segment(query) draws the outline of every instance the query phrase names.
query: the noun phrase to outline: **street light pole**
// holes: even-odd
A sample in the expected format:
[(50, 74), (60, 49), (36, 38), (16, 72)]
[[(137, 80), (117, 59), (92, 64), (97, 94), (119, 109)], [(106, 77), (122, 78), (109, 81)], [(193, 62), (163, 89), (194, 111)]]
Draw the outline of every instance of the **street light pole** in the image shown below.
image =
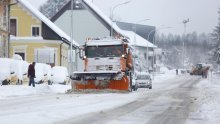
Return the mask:
[(114, 17), (114, 13), (113, 13), (116, 8), (122, 5), (124, 5), (130, 3), (132, 1), (128, 1), (121, 3), (114, 6), (111, 10), (111, 21), (112, 19), (111, 26), (111, 34), (110, 32), (112, 39), (113, 37), (113, 27)]
[(185, 47), (184, 49), (185, 45), (185, 42), (184, 44), (186, 30), (186, 25), (189, 21), (189, 19), (185, 20), (183, 20), (184, 28), (184, 30), (183, 39), (184, 37), (183, 41), (182, 52), (183, 50), (182, 57), (182, 62), (183, 66), (182, 64), (184, 70), (185, 67), (184, 65), (185, 53)]
[(72, 44), (73, 38), (73, 0), (71, 0), (71, 17), (70, 15), (71, 19), (71, 28), (70, 32), (71, 30), (70, 34), (71, 32), (70, 40), (71, 44), (70, 49), (70, 73), (72, 73), (73, 69), (73, 57), (72, 48), (73, 42)]

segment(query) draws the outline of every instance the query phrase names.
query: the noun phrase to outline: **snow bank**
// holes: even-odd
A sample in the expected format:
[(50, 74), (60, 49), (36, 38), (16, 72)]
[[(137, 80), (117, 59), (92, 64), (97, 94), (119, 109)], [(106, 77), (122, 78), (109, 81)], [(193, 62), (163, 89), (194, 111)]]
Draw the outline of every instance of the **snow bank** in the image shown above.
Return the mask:
[(55, 85), (39, 84), (41, 85), (36, 85), (36, 87), (29, 86), (25, 85), (10, 85), (0, 86), (0, 99), (11, 98), (9, 97), (23, 96), (40, 95), (47, 94), (51, 94), (64, 93), (69, 89), (71, 89), (71, 86), (69, 85)]
[(197, 101), (198, 107), (196, 111), (190, 114), (190, 116), (191, 120), (188, 120), (188, 123), (191, 124), (197, 123), (204, 124), (219, 124), (220, 120), (220, 105), (219, 107), (220, 99), (220, 75), (214, 75), (211, 77), (210, 73), (208, 79), (203, 80), (196, 86), (199, 90), (197, 96), (198, 94), (198, 99)]
[(162, 82), (175, 77), (176, 75), (176, 74), (175, 70), (170, 70), (166, 67), (162, 66), (160, 71), (162, 72), (160, 73), (152, 74), (152, 75), (154, 78), (154, 82)]

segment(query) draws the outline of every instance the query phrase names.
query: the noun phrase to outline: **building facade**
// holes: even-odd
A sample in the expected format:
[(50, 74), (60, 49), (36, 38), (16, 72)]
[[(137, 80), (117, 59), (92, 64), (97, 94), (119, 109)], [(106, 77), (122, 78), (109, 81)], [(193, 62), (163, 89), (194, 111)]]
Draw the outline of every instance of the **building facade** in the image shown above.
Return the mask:
[[(16, 54), (20, 55), (23, 59), (24, 60), (30, 63), (34, 61), (40, 63), (44, 63), (48, 64), (52, 66), (59, 66), (57, 65), (69, 67), (68, 56), (69, 58), (68, 53), (70, 46), (70, 37), (67, 35), (60, 29), (29, 3), (25, 0), (18, 0), (18, 3), (11, 6), (10, 17), (10, 57), (11, 57), (15, 54)], [(77, 43), (74, 42), (74, 46), (77, 46)]]
[(9, 8), (10, 0), (0, 0), (0, 58), (4, 57), (8, 57), (9, 49), (9, 23), (8, 24), (9, 20), (8, 22), (9, 18)]

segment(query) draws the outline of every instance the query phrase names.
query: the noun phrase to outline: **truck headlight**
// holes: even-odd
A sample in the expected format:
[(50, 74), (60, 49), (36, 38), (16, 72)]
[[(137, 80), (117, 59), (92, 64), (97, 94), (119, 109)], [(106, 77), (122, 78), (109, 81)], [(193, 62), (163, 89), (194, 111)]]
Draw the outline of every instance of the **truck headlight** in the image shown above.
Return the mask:
[(126, 55), (124, 54), (123, 53), (121, 57), (123, 58), (126, 58)]

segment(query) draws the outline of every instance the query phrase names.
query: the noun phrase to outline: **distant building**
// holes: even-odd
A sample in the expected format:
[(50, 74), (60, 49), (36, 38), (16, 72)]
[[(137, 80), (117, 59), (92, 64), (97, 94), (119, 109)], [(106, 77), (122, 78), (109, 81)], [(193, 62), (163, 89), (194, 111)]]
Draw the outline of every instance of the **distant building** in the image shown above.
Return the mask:
[[(59, 28), (35, 8), (26, 0), (17, 0), (17, 4), (15, 4), (11, 6), (10, 18), (10, 57), (11, 57), (15, 54), (16, 54), (20, 55), (23, 59), (29, 62), (33, 62), (34, 61), (36, 62), (50, 64), (51, 66), (55, 66), (59, 65), (69, 67), (68, 58), (69, 58), (68, 54), (70, 46), (70, 37)], [(79, 45), (74, 41), (73, 41), (73, 49)]]
[[(135, 26), (136, 28), (136, 33), (145, 39), (151, 42), (152, 44), (153, 42), (156, 28), (155, 26), (151, 26), (139, 24), (130, 23), (124, 22), (118, 22), (120, 21), (116, 22), (116, 23), (120, 28), (124, 30), (131, 31), (135, 32)], [(149, 35), (149, 40), (148, 38)]]
[(9, 27), (8, 29), (9, 26), (8, 21), (9, 23), (8, 19), (9, 21), (9, 8), (10, 0), (0, 0), (0, 58), (4, 57), (8, 57), (9, 51), (9, 44), (8, 46), (9, 42), (8, 43), (9, 39), (9, 29), (8, 31)]

